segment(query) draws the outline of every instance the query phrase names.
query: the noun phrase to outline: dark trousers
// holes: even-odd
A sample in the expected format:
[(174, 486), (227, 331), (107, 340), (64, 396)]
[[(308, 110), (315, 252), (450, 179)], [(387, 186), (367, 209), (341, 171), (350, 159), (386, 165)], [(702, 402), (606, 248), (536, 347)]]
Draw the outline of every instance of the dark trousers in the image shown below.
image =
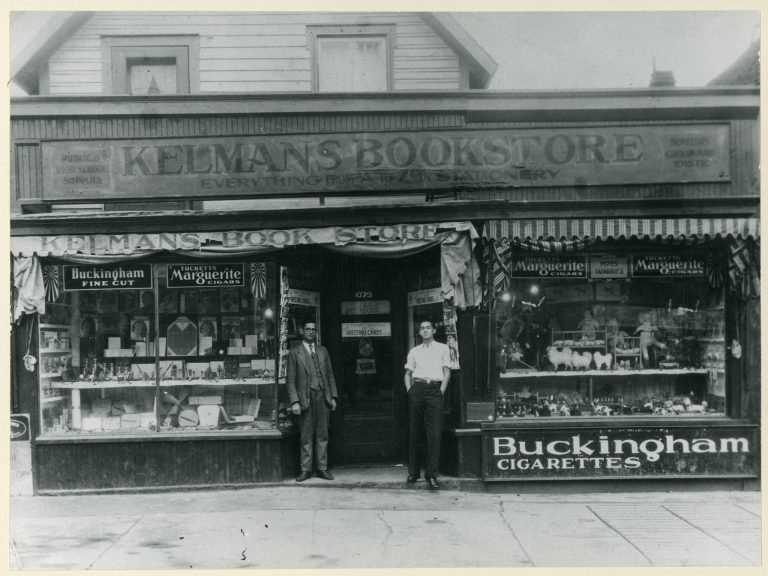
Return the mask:
[(328, 431), (330, 415), (330, 408), (326, 401), (323, 390), (309, 389), (310, 400), (308, 409), (302, 412), (299, 418), (300, 438), (300, 463), (302, 472), (311, 472), (313, 468), (313, 454), (315, 458), (318, 470), (327, 470), (328, 466)]
[(420, 476), (420, 443), (426, 427), (426, 455), (424, 468), (426, 477), (437, 477), (439, 461), (442, 427), (442, 412), (443, 396), (440, 390), (440, 383), (432, 383), (414, 382), (408, 392), (409, 404), (409, 475)]

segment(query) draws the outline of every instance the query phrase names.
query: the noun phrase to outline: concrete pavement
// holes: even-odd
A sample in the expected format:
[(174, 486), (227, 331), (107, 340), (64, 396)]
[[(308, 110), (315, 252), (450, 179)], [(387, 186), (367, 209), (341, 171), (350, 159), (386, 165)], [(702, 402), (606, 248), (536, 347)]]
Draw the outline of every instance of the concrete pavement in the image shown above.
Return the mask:
[(757, 566), (760, 562), (760, 493), (719, 491), (651, 492), (498, 494), (455, 490), (457, 479), (443, 479), (445, 490), (429, 492), (423, 480), (411, 488), (405, 488), (403, 468), (392, 470), (333, 471), (338, 478), (331, 482), (315, 479), (299, 485), (290, 480), (277, 485), (231, 490), (188, 490), (172, 492), (15, 497), (11, 501), (12, 568), (28, 570), (235, 568), (384, 568), (596, 566)]

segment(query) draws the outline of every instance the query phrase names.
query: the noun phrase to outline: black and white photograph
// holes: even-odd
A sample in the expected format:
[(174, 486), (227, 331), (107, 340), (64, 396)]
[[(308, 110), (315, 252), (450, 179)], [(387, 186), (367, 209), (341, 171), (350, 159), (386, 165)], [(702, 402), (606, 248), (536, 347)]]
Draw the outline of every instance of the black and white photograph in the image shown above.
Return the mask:
[(760, 570), (762, 557), (760, 217), (761, 207), (761, 2), (573, 3), (269, 5), (265, 2), (55, 5), (9, 0), (9, 151), (11, 306), (8, 389), (10, 423), (9, 566), (13, 571), (292, 570), (303, 574), (458, 570), (475, 573), (551, 568), (620, 574), (623, 569)]

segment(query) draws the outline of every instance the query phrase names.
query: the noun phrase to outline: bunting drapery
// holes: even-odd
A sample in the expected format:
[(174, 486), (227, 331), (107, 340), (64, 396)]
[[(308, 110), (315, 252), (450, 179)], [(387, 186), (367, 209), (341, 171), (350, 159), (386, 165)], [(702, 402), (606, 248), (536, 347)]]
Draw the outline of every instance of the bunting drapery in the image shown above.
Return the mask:
[[(480, 237), (470, 222), (443, 222), (439, 223), (403, 224), (369, 226), (268, 230), (140, 234), (109, 234), (12, 237), (11, 245), (14, 258), (14, 271), (18, 287), (13, 320), (25, 313), (43, 313), (46, 292), (52, 279), (49, 273), (46, 285), (38, 257), (55, 256), (63, 261), (85, 264), (100, 264), (145, 258), (165, 251), (187, 257), (208, 258), (257, 256), (290, 246), (316, 245), (346, 254), (376, 258), (400, 258), (437, 246), (441, 246), (441, 272), (443, 297), (460, 309), (480, 305), (482, 298), (479, 267), (472, 249), (473, 241)], [(251, 287), (255, 294), (259, 289), (258, 283)]]

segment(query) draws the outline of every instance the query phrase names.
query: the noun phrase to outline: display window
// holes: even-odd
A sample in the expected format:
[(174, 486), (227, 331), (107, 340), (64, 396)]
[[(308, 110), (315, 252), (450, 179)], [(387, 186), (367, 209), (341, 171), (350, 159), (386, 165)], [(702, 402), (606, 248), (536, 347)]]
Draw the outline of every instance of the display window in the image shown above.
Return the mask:
[(727, 400), (725, 380), (725, 309), (722, 282), (712, 280), (717, 276), (709, 257), (703, 254), (643, 254), (620, 255), (607, 253), (546, 257), (520, 255), (509, 262), (509, 284), (505, 291), (497, 295), (494, 306), (495, 372), (497, 376), (496, 417), (661, 416), (676, 417), (725, 415)]
[(264, 262), (150, 264), (130, 262), (112, 265), (47, 264), (44, 268), (47, 288), (46, 314), (40, 317), (39, 330), (41, 419), (43, 434), (166, 433), (273, 429), (276, 425), (277, 395), (277, 335), (278, 313), (276, 265)]

